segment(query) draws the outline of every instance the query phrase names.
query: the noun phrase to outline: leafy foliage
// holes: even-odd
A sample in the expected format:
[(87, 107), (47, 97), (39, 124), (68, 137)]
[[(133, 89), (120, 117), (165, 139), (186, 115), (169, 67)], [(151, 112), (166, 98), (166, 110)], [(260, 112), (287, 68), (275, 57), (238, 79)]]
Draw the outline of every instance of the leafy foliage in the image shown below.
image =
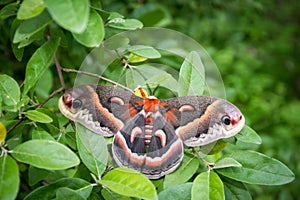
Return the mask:
[[(0, 143), (1, 147), (0, 168), (0, 199), (48, 199), (59, 198), (90, 199), (94, 198), (115, 199), (129, 199), (128, 196), (143, 199), (252, 199), (249, 191), (256, 197), (291, 199), (299, 197), (299, 184), (294, 179), (294, 172), (299, 175), (299, 156), (297, 155), (300, 105), (298, 100), (299, 96), (299, 61), (296, 35), (299, 34), (297, 18), (299, 5), (268, 1), (263, 3), (250, 1), (237, 1), (222, 2), (214, 0), (209, 3), (205, 1), (153, 1), (149, 2), (115, 1), (103, 2), (92, 0), (75, 0), (71, 1), (55, 0), (29, 0), (17, 1), (0, 1), (0, 31), (1, 69), (0, 82)], [(80, 65), (92, 48), (104, 44), (110, 50), (123, 49), (116, 61), (112, 62), (103, 75), (132, 89), (140, 85), (147, 86), (152, 90), (158, 86), (155, 94), (162, 99), (176, 95), (205, 94), (205, 77), (201, 68), (195, 68), (194, 65), (205, 66), (206, 61), (195, 51), (182, 58), (176, 57), (149, 45), (133, 45), (125, 38), (115, 36), (115, 43), (108, 39), (125, 30), (135, 30), (145, 26), (155, 26), (171, 28), (187, 34), (205, 46), (220, 68), (226, 87), (228, 98), (240, 107), (252, 128), (247, 126), (235, 137), (219, 141), (213, 147), (209, 145), (192, 150), (186, 149), (183, 161), (176, 171), (158, 180), (151, 181), (136, 171), (116, 167), (109, 153), (111, 140), (95, 134), (80, 126), (75, 130), (58, 111), (57, 104), (60, 92), (73, 85), (75, 74), (64, 72), (61, 66), (73, 69)], [(158, 68), (162, 64), (167, 64), (171, 68)], [(158, 61), (154, 67), (150, 61)], [(279, 188), (273, 186), (287, 184)], [(275, 15), (274, 10), (282, 11)], [(287, 163), (292, 170), (282, 163)]]

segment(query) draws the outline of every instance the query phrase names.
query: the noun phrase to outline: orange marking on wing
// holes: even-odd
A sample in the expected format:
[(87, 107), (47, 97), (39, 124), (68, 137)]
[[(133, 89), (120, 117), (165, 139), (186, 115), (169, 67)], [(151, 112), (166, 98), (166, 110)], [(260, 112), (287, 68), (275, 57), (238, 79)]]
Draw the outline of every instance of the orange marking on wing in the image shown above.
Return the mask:
[(177, 119), (175, 114), (176, 110), (176, 108), (172, 108), (166, 112), (164, 116), (167, 121), (172, 125), (175, 126), (177, 123)]
[(98, 95), (91, 86), (87, 86), (87, 89), (93, 94), (93, 98), (95, 105), (100, 112), (115, 126), (117, 130), (120, 130), (121, 128), (121, 124), (119, 124), (113, 115), (114, 114), (112, 114), (105, 108), (100, 104), (99, 96)]
[(189, 123), (184, 126), (182, 126), (176, 129), (176, 131), (177, 135), (181, 137), (182, 139), (182, 135), (183, 137), (185, 133), (190, 131), (191, 129), (196, 128), (197, 128), (200, 123), (204, 123), (207, 120), (209, 120), (211, 113), (214, 108), (213, 104), (212, 104), (208, 106), (204, 114), (199, 118), (197, 118), (193, 121)]
[(137, 110), (134, 108), (135, 107), (130, 104), (129, 105), (129, 116), (132, 117), (136, 115), (137, 114)]

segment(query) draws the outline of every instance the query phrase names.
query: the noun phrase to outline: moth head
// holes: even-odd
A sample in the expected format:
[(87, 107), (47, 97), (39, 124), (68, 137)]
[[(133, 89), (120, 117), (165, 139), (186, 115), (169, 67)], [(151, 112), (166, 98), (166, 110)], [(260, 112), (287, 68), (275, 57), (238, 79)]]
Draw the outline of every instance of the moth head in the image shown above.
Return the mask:
[[(76, 121), (76, 114), (79, 112), (83, 111), (88, 105), (92, 103), (92, 97), (88, 87), (91, 87), (89, 86), (84, 86), (82, 85), (69, 90), (65, 92), (65, 94), (60, 98), (59, 103), (59, 108), (62, 113), (69, 118)], [(92, 86), (90, 89), (93, 90)]]
[(245, 119), (243, 115), (239, 109), (235, 106), (229, 102), (221, 99), (217, 99), (212, 105), (211, 116), (210, 121), (211, 119), (210, 125), (211, 131), (217, 131), (213, 129), (219, 129), (219, 131), (223, 133), (221, 133), (221, 138), (225, 138), (230, 137), (236, 134), (243, 128), (245, 123)]

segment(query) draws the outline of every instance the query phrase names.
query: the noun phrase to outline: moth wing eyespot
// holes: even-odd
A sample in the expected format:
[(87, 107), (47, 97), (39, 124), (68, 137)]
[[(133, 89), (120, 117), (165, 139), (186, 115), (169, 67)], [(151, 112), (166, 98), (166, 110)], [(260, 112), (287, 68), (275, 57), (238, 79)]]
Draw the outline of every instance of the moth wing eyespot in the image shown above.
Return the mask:
[(180, 112), (191, 111), (195, 111), (195, 109), (193, 105), (187, 104), (183, 104), (185, 105), (182, 105), (179, 109)]
[(225, 115), (223, 116), (222, 116), (221, 120), (223, 124), (228, 125), (232, 124), (231, 123), (231, 120), (229, 116)]
[(81, 107), (82, 105), (82, 101), (78, 99), (75, 99), (72, 104), (72, 107), (75, 109), (77, 109)]
[(111, 97), (110, 100), (112, 103), (117, 103), (117, 104), (122, 106), (126, 104), (125, 103), (123, 99), (119, 97), (115, 96), (113, 97)]

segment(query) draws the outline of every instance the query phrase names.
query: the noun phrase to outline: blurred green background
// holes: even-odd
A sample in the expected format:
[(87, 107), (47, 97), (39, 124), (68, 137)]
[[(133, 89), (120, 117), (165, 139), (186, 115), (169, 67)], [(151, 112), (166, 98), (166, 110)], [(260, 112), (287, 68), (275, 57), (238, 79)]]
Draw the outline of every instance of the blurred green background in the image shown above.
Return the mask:
[[(261, 1), (244, 0), (236, 1), (231, 0), (227, 1), (215, 0), (210, 1), (188, 0), (145, 1), (141, 0), (133, 1), (109, 0), (102, 0), (102, 6), (105, 11), (115, 11), (129, 18), (139, 19), (146, 26), (164, 27), (182, 32), (199, 42), (208, 52), (217, 65), (221, 73), (226, 87), (227, 99), (236, 104), (245, 114), (248, 124), (259, 133), (263, 140), (263, 144), (255, 148), (259, 151), (284, 163), (295, 173), (296, 177), (295, 181), (289, 184), (276, 187), (254, 186), (249, 185), (254, 199), (297, 199), (300, 195), (300, 182), (297, 178), (300, 174), (300, 156), (299, 152), (300, 138), (300, 69), (299, 65), (300, 59), (299, 39), (300, 29), (300, 2), (291, 0), (283, 1), (273, 1), (269, 0)], [(22, 62), (17, 62), (11, 51), (9, 39), (9, 28), (11, 21), (1, 21), (0, 32), (0, 60), (1, 64), (0, 72), (8, 74), (21, 82), (24, 77), (24, 68), (29, 57), (36, 48), (27, 48)], [(89, 51), (74, 42), (73, 50), (67, 54), (62, 62), (63, 66), (80, 66), (82, 60)], [(108, 29), (106, 33), (106, 39), (111, 34)]]
[(298, 156), (300, 141), (300, 69), (299, 65), (300, 59), (299, 39), (300, 29), (300, 2), (290, 0), (286, 1), (251, 1), (246, 0), (238, 1), (228, 1), (214, 0), (210, 1), (188, 0), (170, 0), (168, 1), (112, 1), (104, 2), (104, 9), (119, 12), (126, 16), (141, 20), (145, 26), (160, 26), (180, 31), (195, 39), (207, 50), (217, 65), (222, 75), (226, 89), (228, 99), (236, 104), (244, 112), (248, 124), (259, 133), (263, 140), (263, 144), (256, 148), (267, 155), (278, 159), (287, 165), (296, 175), (295, 181), (287, 185), (275, 187), (250, 186), (254, 199), (297, 199), (300, 195), (300, 183), (297, 178), (300, 174), (300, 153)]

